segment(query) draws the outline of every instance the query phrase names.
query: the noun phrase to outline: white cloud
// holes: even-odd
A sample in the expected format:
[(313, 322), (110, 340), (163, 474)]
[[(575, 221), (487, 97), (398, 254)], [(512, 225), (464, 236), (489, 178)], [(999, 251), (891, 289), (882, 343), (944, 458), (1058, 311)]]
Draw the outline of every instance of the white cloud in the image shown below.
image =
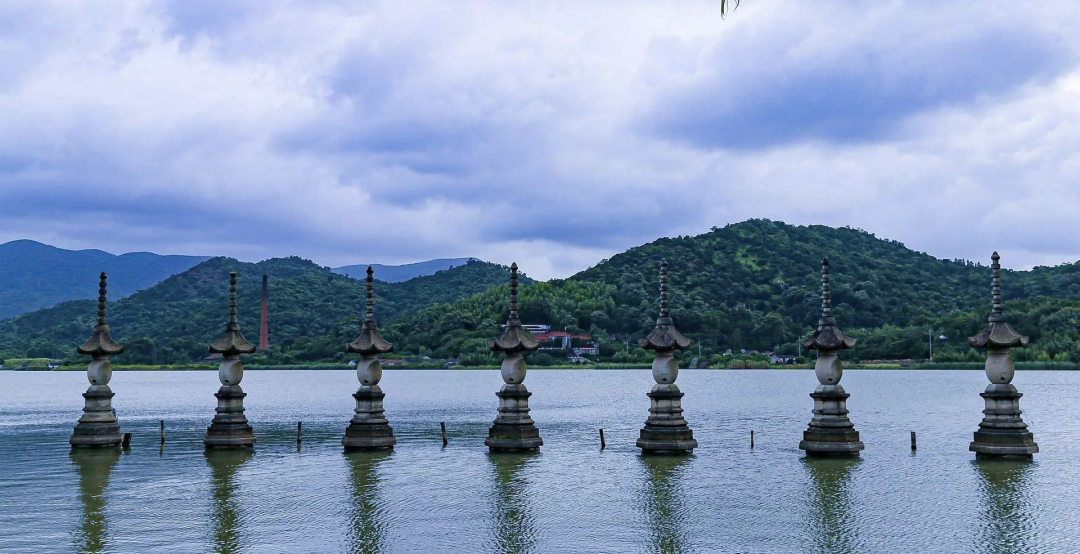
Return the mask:
[(12, 30), (0, 42), (0, 200), (8, 208), (0, 223), (0, 239), (33, 238), (61, 246), (235, 256), (248, 259), (297, 254), (327, 265), (367, 262), (399, 263), (439, 257), (476, 256), (505, 264), (515, 260), (534, 278), (565, 276), (613, 253), (665, 235), (689, 234), (752, 217), (860, 227), (940, 257), (982, 259), (998, 248), (1011, 268), (1079, 259), (1080, 157), (1080, 71), (1077, 61), (1080, 9), (1068, 3), (1036, 2), (1021, 10), (946, 2), (916, 8), (902, 2), (839, 2), (749, 1), (724, 22), (715, 1), (677, 3), (585, 2), (534, 5), (491, 2), (264, 2), (231, 4), (227, 11), (206, 3), (10, 4), (1, 9)]

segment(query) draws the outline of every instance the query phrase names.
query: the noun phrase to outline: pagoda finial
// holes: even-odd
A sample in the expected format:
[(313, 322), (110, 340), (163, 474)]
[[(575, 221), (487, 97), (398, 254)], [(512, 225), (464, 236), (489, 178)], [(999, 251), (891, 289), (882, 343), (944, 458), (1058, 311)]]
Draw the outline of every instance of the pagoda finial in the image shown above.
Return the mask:
[(123, 346), (115, 343), (109, 334), (110, 330), (106, 318), (107, 273), (103, 272), (99, 276), (99, 288), (97, 312), (97, 323), (93, 330), (91, 338), (85, 343), (77, 348), (78, 353), (90, 355), (116, 355), (123, 352)]
[(1012, 328), (1003, 312), (1000, 257), (996, 250), (992, 255), (992, 311), (988, 319), (988, 325), (979, 335), (969, 338), (969, 345), (979, 348), (997, 348), (1026, 347), (1029, 341), (1029, 337), (1021, 335)]
[(851, 348), (856, 344), (856, 340), (846, 337), (837, 326), (831, 311), (831, 302), (830, 269), (828, 259), (823, 257), (821, 275), (821, 315), (817, 330), (809, 339), (802, 341), (803, 347), (824, 352)]
[(668, 274), (668, 265), (666, 258), (661, 260), (660, 271), (660, 318), (662, 319), (666, 318), (670, 319), (669, 312), (669, 308), (668, 287), (669, 283)]
[(238, 327), (237, 316), (237, 273), (234, 271), (230, 273), (229, 305), (230, 311), (228, 326), (231, 327), (235, 326)]
[(237, 319), (237, 274), (234, 270), (230, 275), (229, 300), (229, 319), (223, 337), (209, 347), (209, 352), (221, 354), (227, 356), (252, 353), (256, 351), (256, 347), (252, 345), (242, 336)]
[(520, 321), (518, 307), (518, 267), (516, 262), (511, 264), (510, 301), (510, 314), (502, 334), (497, 340), (489, 343), (489, 350), (505, 352), (509, 355), (514, 353), (539, 349), (539, 344), (533, 337), (531, 333), (523, 328)]
[(369, 265), (366, 271), (367, 275), (366, 282), (366, 316), (365, 323), (374, 323), (374, 308), (373, 275), (374, 269)]
[(822, 283), (821, 290), (822, 301), (821, 305), (822, 311), (822, 318), (832, 318), (831, 309), (831, 291), (830, 282), (829, 263), (827, 258), (823, 258), (822, 263), (821, 279)]
[(510, 311), (509, 320), (519, 320), (518, 307), (518, 267), (515, 261), (511, 266), (510, 301)]
[(107, 279), (107, 274), (103, 271), (99, 277), (98, 313), (98, 320), (97, 325), (102, 326), (106, 325), (106, 301)]
[(638, 342), (642, 348), (662, 351), (688, 348), (691, 343), (690, 339), (683, 337), (675, 327), (670, 314), (668, 291), (669, 287), (668, 266), (666, 259), (662, 259), (660, 266), (660, 315), (657, 320), (654, 328), (646, 338)]
[(366, 315), (359, 338), (347, 345), (348, 352), (358, 353), (364, 356), (388, 353), (393, 350), (393, 346), (382, 337), (378, 330), (374, 317), (374, 269), (370, 265), (366, 271)]
[(999, 262), (1000, 258), (999, 254), (995, 251), (992, 255), (992, 315), (1003, 316), (1001, 277), (1001, 267)]

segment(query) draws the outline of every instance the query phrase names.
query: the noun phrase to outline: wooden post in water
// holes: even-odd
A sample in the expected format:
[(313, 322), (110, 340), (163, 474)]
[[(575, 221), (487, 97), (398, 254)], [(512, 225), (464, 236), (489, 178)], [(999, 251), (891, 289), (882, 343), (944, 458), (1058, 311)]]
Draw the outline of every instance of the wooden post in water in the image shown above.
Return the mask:
[(914, 453), (917, 450), (916, 433), (914, 430), (910, 432), (910, 439), (911, 449)]
[(159, 422), (160, 428), (160, 441), (162, 445), (164, 444), (166, 439), (165, 430), (165, 424), (164, 420), (160, 420)]
[(298, 421), (297, 426), (297, 436), (296, 441), (298, 445), (301, 443), (302, 439), (302, 422)]
[(602, 450), (606, 448), (606, 444), (604, 434), (604, 430), (601, 428), (599, 431), (601, 447), (601, 451)]
[(448, 443), (446, 429), (445, 422), (440, 422), (441, 430), (442, 434), (442, 438), (443, 448), (447, 447)]
[(753, 449), (754, 447), (754, 431), (752, 430), (750, 430), (750, 448)]
[(132, 435), (131, 433), (124, 433), (123, 435), (122, 444), (122, 448), (126, 449), (130, 448), (130, 444)]

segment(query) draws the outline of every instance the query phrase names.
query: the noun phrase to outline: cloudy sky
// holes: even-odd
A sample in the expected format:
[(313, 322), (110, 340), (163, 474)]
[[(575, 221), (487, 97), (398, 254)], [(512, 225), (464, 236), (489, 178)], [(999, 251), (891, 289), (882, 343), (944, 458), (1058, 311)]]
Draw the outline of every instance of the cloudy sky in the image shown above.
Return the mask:
[(617, 252), (664, 236), (692, 234), (750, 218), (861, 228), (939, 257), (985, 260), (997, 248), (1009, 268), (1080, 260), (1080, 32), (1080, 2), (749, 0), (723, 21), (716, 1), (302, 1), (0, 2), (0, 241), (29, 238), (67, 248), (233, 256), (247, 261), (294, 254), (331, 266), (363, 262), (402, 263), (440, 257), (474, 256), (502, 263), (517, 261), (534, 278), (565, 277)]

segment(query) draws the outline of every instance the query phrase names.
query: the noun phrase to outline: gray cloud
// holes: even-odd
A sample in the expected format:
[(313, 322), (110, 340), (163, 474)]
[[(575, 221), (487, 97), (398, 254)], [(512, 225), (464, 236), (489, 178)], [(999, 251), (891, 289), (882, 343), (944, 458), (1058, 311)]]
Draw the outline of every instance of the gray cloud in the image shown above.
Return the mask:
[(279, 2), (242, 3), (152, 2), (102, 6), (6, 4), (0, 11), (15, 21), (0, 53), (0, 204), (0, 241), (26, 237), (69, 247), (228, 255), (250, 260), (296, 254), (329, 266), (365, 261), (399, 263), (439, 257), (475, 256), (505, 263), (516, 260), (534, 277), (566, 276), (618, 251), (666, 235), (691, 234), (752, 217), (860, 227), (942, 257), (984, 258), (984, 251), (999, 247), (1012, 267), (1080, 258), (1075, 232), (1080, 124), (1077, 26), (1080, 8), (1036, 1), (1021, 11), (946, 1), (916, 10), (895, 2), (748, 2), (722, 23), (715, 2), (534, 5), (485, 2)]
[[(931, 110), (978, 101), (995, 101), (1032, 81), (1051, 79), (1067, 68), (1070, 60), (1059, 38), (1041, 34), (1035, 23), (1022, 17), (1003, 21), (974, 9), (960, 11), (948, 3), (920, 7), (932, 13), (912, 16), (896, 2), (881, 17), (852, 21), (851, 11), (870, 12), (879, 10), (872, 5), (829, 2), (802, 5), (785, 13), (774, 29), (746, 30), (699, 51), (658, 47), (654, 53), (670, 63), (675, 56), (698, 60), (694, 71), (661, 88), (642, 118), (641, 127), (665, 137), (705, 148), (754, 149), (819, 140), (846, 144), (893, 139), (906, 118)], [(951, 21), (946, 31), (931, 19), (937, 16)]]

